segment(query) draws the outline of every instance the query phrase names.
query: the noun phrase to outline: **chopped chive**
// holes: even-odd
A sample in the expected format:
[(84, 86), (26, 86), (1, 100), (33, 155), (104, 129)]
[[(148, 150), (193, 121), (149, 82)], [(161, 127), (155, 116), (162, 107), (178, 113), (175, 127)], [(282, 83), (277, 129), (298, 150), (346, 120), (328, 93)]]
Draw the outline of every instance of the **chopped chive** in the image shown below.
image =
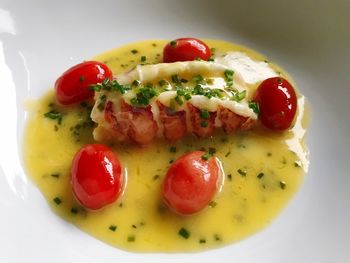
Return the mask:
[(286, 182), (284, 181), (280, 181), (279, 183), (282, 190), (284, 190), (286, 187)]
[(177, 41), (175, 40), (171, 41), (170, 42), (170, 46), (175, 47), (177, 45)]
[(187, 83), (189, 81), (187, 79), (181, 78), (180, 81), (182, 83)]
[(233, 95), (232, 100), (237, 101), (235, 102), (239, 102), (243, 100), (246, 96), (246, 90), (241, 91), (243, 92), (236, 92), (234, 96)]
[(134, 235), (130, 235), (129, 237), (128, 235), (127, 241), (130, 242), (135, 242), (135, 236)]
[(160, 80), (158, 83), (159, 86), (164, 86), (168, 84), (168, 82), (167, 81), (163, 79), (164, 80)]
[(214, 201), (211, 201), (208, 205), (209, 207), (213, 208), (218, 204)]
[(178, 105), (182, 105), (183, 103), (183, 101), (181, 97), (179, 96), (177, 96), (176, 95), (175, 100)]
[(60, 176), (60, 174), (58, 173), (54, 173), (50, 175), (55, 178), (59, 178)]
[(230, 174), (227, 175), (228, 179), (228, 180), (232, 181), (232, 175)]
[(138, 50), (134, 49), (132, 49), (131, 52), (133, 54), (137, 54), (138, 52)]
[(282, 79), (280, 78), (278, 78), (277, 81), (279, 84), (282, 83)]
[(136, 87), (140, 85), (140, 81), (135, 79), (132, 83), (133, 84), (131, 85)]
[(205, 109), (201, 109), (200, 112), (200, 114), (201, 118), (206, 119), (207, 119), (211, 116), (210, 115), (209, 111)]
[(202, 155), (201, 158), (206, 161), (210, 159), (209, 158), (212, 156), (208, 153), (206, 153)]
[(246, 176), (246, 171), (242, 170), (243, 169), (238, 169), (237, 172), (242, 176)]
[(140, 58), (141, 62), (145, 62), (146, 60), (146, 56), (141, 56), (141, 60)]
[(156, 43), (152, 43), (152, 46), (155, 47), (158, 45)]
[(187, 100), (189, 100), (193, 97), (188, 93), (187, 92), (184, 96), (184, 98)]
[(260, 112), (259, 104), (257, 102), (251, 101), (250, 103), (249, 101), (248, 107), (252, 109), (254, 113), (259, 114)]
[(116, 225), (110, 225), (109, 227), (109, 231), (110, 230), (114, 232), (116, 231), (117, 227)]
[(263, 171), (262, 173), (261, 171), (257, 176), (258, 179), (261, 179), (264, 175)]
[(82, 74), (79, 78), (79, 81), (82, 82), (86, 79), (85, 78)]
[(171, 146), (169, 150), (170, 152), (175, 153), (177, 150), (175, 146)]
[(181, 82), (177, 74), (175, 74), (171, 76), (171, 78), (172, 82), (177, 84), (181, 84)]
[(169, 160), (169, 164), (173, 163), (174, 161), (175, 160), (171, 159)]
[(227, 157), (231, 154), (231, 150), (229, 150), (225, 155), (225, 157)]
[(269, 157), (273, 156), (272, 155), (272, 153), (268, 152), (267, 155)]
[(209, 154), (212, 155), (216, 153), (216, 148), (212, 147), (209, 147)]
[(70, 211), (72, 214), (77, 214), (78, 213), (78, 209), (76, 207), (72, 207)]
[(188, 239), (190, 236), (190, 232), (186, 229), (182, 227), (178, 232), (179, 235), (186, 239)]
[(137, 227), (134, 223), (131, 227), (135, 229), (137, 228)]
[(200, 123), (200, 126), (206, 128), (204, 127), (208, 127), (208, 122), (206, 121), (204, 121)]
[(203, 83), (204, 79), (201, 75), (196, 75), (192, 77), (192, 79), (196, 84), (200, 84)]
[(199, 240), (199, 243), (202, 244), (206, 243), (206, 239), (203, 239), (203, 238)]
[(44, 116), (45, 117), (53, 120), (57, 120), (59, 125), (61, 124), (63, 116), (61, 113), (54, 110), (52, 110), (50, 111), (45, 113)]
[(62, 202), (62, 200), (58, 197), (56, 197), (52, 200), (58, 205), (60, 205)]
[(154, 181), (160, 178), (160, 175), (154, 175), (153, 178)]
[(214, 237), (215, 241), (221, 241), (221, 237), (217, 234), (215, 234)]

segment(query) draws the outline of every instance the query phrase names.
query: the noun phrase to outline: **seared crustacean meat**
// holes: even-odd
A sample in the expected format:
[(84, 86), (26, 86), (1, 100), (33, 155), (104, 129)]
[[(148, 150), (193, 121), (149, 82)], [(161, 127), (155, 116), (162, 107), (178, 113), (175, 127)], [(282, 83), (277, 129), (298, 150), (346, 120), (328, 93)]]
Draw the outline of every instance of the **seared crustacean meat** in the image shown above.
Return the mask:
[(133, 70), (117, 77), (113, 81), (107, 80), (93, 87), (96, 92), (95, 98), (96, 102), (92, 112), (92, 118), (98, 125), (94, 131), (94, 136), (97, 141), (104, 140), (132, 141), (138, 144), (146, 144), (150, 142), (156, 137), (163, 137), (169, 141), (178, 141), (187, 134), (191, 133), (200, 138), (211, 136), (216, 128), (221, 128), (227, 133), (233, 133), (239, 130), (246, 130), (251, 128), (257, 119), (257, 115), (249, 102), (250, 92), (240, 75), (225, 66), (214, 62), (196, 61), (186, 62), (165, 63), (138, 66)]

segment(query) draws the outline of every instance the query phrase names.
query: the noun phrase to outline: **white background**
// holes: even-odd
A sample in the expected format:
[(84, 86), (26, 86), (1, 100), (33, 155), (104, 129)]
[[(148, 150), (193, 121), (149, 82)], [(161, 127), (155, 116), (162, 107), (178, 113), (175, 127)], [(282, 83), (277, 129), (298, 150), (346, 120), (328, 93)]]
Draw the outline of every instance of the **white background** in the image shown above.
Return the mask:
[[(256, 0), (236, 1), (210, 0), (196, 1), (158, 1), (154, 0), (146, 1), (34, 1), (0, 0), (0, 226), (0, 262), (64, 262), (68, 263), (111, 262), (211, 262), (215, 261), (240, 263), (261, 262), (350, 262), (350, 119), (349, 115), (350, 79), (350, 14), (350, 1), (296, 1), (262, 1)], [(70, 66), (101, 52), (136, 40), (161, 38), (170, 39), (186, 36), (222, 39), (246, 45), (264, 54), (287, 70), (293, 77), (301, 91), (309, 99), (312, 114), (311, 125), (307, 138), (311, 153), (311, 166), (301, 190), (277, 219), (265, 230), (247, 239), (227, 247), (206, 252), (190, 254), (142, 254), (128, 253), (111, 247), (87, 235), (53, 214), (38, 189), (27, 179), (22, 168), (21, 145), (25, 115), (23, 105), (25, 98), (36, 97), (53, 84), (58, 75)]]

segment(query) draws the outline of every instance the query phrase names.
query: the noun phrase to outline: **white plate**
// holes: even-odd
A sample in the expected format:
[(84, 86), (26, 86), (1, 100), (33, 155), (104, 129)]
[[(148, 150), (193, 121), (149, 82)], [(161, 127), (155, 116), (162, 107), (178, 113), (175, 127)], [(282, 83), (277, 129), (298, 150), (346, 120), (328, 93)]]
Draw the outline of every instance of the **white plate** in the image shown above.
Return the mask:
[[(0, 121), (0, 262), (85, 262), (165, 262), (191, 261), (196, 262), (232, 261), (237, 262), (350, 262), (350, 173), (350, 114), (349, 105), (350, 91), (349, 56), (350, 30), (350, 1), (342, 1), (173, 1), (17, 1), (1, 1), (0, 6)], [(251, 47), (263, 53), (286, 69), (294, 78), (300, 89), (311, 102), (312, 120), (307, 140), (311, 153), (311, 166), (301, 190), (278, 218), (262, 232), (230, 246), (202, 253), (186, 254), (142, 254), (128, 253), (111, 247), (89, 236), (53, 214), (39, 191), (26, 177), (22, 167), (21, 152), (23, 129), (25, 121), (23, 102), (27, 97), (37, 97), (46, 89), (52, 86), (56, 77), (68, 67), (94, 55), (122, 44), (143, 39), (162, 38), (170, 39), (184, 36), (193, 36), (201, 38), (214, 38), (237, 42)]]

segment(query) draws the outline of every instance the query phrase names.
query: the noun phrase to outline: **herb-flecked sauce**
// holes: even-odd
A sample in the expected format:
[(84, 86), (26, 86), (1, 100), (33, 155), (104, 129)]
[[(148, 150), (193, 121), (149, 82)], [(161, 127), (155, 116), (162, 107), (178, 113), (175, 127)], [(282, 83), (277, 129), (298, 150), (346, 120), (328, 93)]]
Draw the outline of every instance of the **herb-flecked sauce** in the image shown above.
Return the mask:
[[(94, 142), (92, 135), (94, 125), (89, 116), (92, 104), (86, 103), (69, 107), (59, 106), (55, 100), (54, 92), (50, 90), (47, 94), (30, 105), (30, 117), (25, 134), (24, 157), (28, 174), (39, 188), (55, 213), (95, 237), (113, 246), (130, 251), (149, 252), (173, 252), (205, 250), (232, 243), (255, 233), (269, 224), (287, 203), (299, 188), (308, 163), (307, 154), (303, 142), (307, 116), (304, 109), (304, 97), (298, 96), (298, 114), (293, 129), (283, 133), (270, 132), (260, 128), (247, 132), (230, 135), (217, 131), (213, 137), (206, 139), (199, 139), (189, 136), (177, 143), (170, 144), (159, 139), (150, 145), (142, 147), (126, 144), (109, 144), (119, 156), (127, 177), (127, 183), (122, 197), (115, 203), (97, 212), (88, 211), (78, 205), (72, 194), (70, 183), (70, 166), (75, 153), (85, 144)], [(160, 196), (160, 186), (168, 168), (175, 159), (187, 151), (198, 150), (215, 151), (215, 156), (221, 161), (224, 174), (222, 189), (204, 211), (192, 216), (182, 216), (172, 213), (163, 203)], [(106, 63), (116, 75), (126, 71), (141, 63), (161, 63), (161, 53), (166, 41), (160, 40), (153, 40), (130, 44), (95, 57), (94, 59)], [(244, 47), (221, 41), (207, 40), (209, 46), (219, 52), (234, 51), (243, 51), (253, 59), (264, 61), (266, 58)], [(270, 63), (272, 68), (291, 81), (288, 75), (281, 69)]]

